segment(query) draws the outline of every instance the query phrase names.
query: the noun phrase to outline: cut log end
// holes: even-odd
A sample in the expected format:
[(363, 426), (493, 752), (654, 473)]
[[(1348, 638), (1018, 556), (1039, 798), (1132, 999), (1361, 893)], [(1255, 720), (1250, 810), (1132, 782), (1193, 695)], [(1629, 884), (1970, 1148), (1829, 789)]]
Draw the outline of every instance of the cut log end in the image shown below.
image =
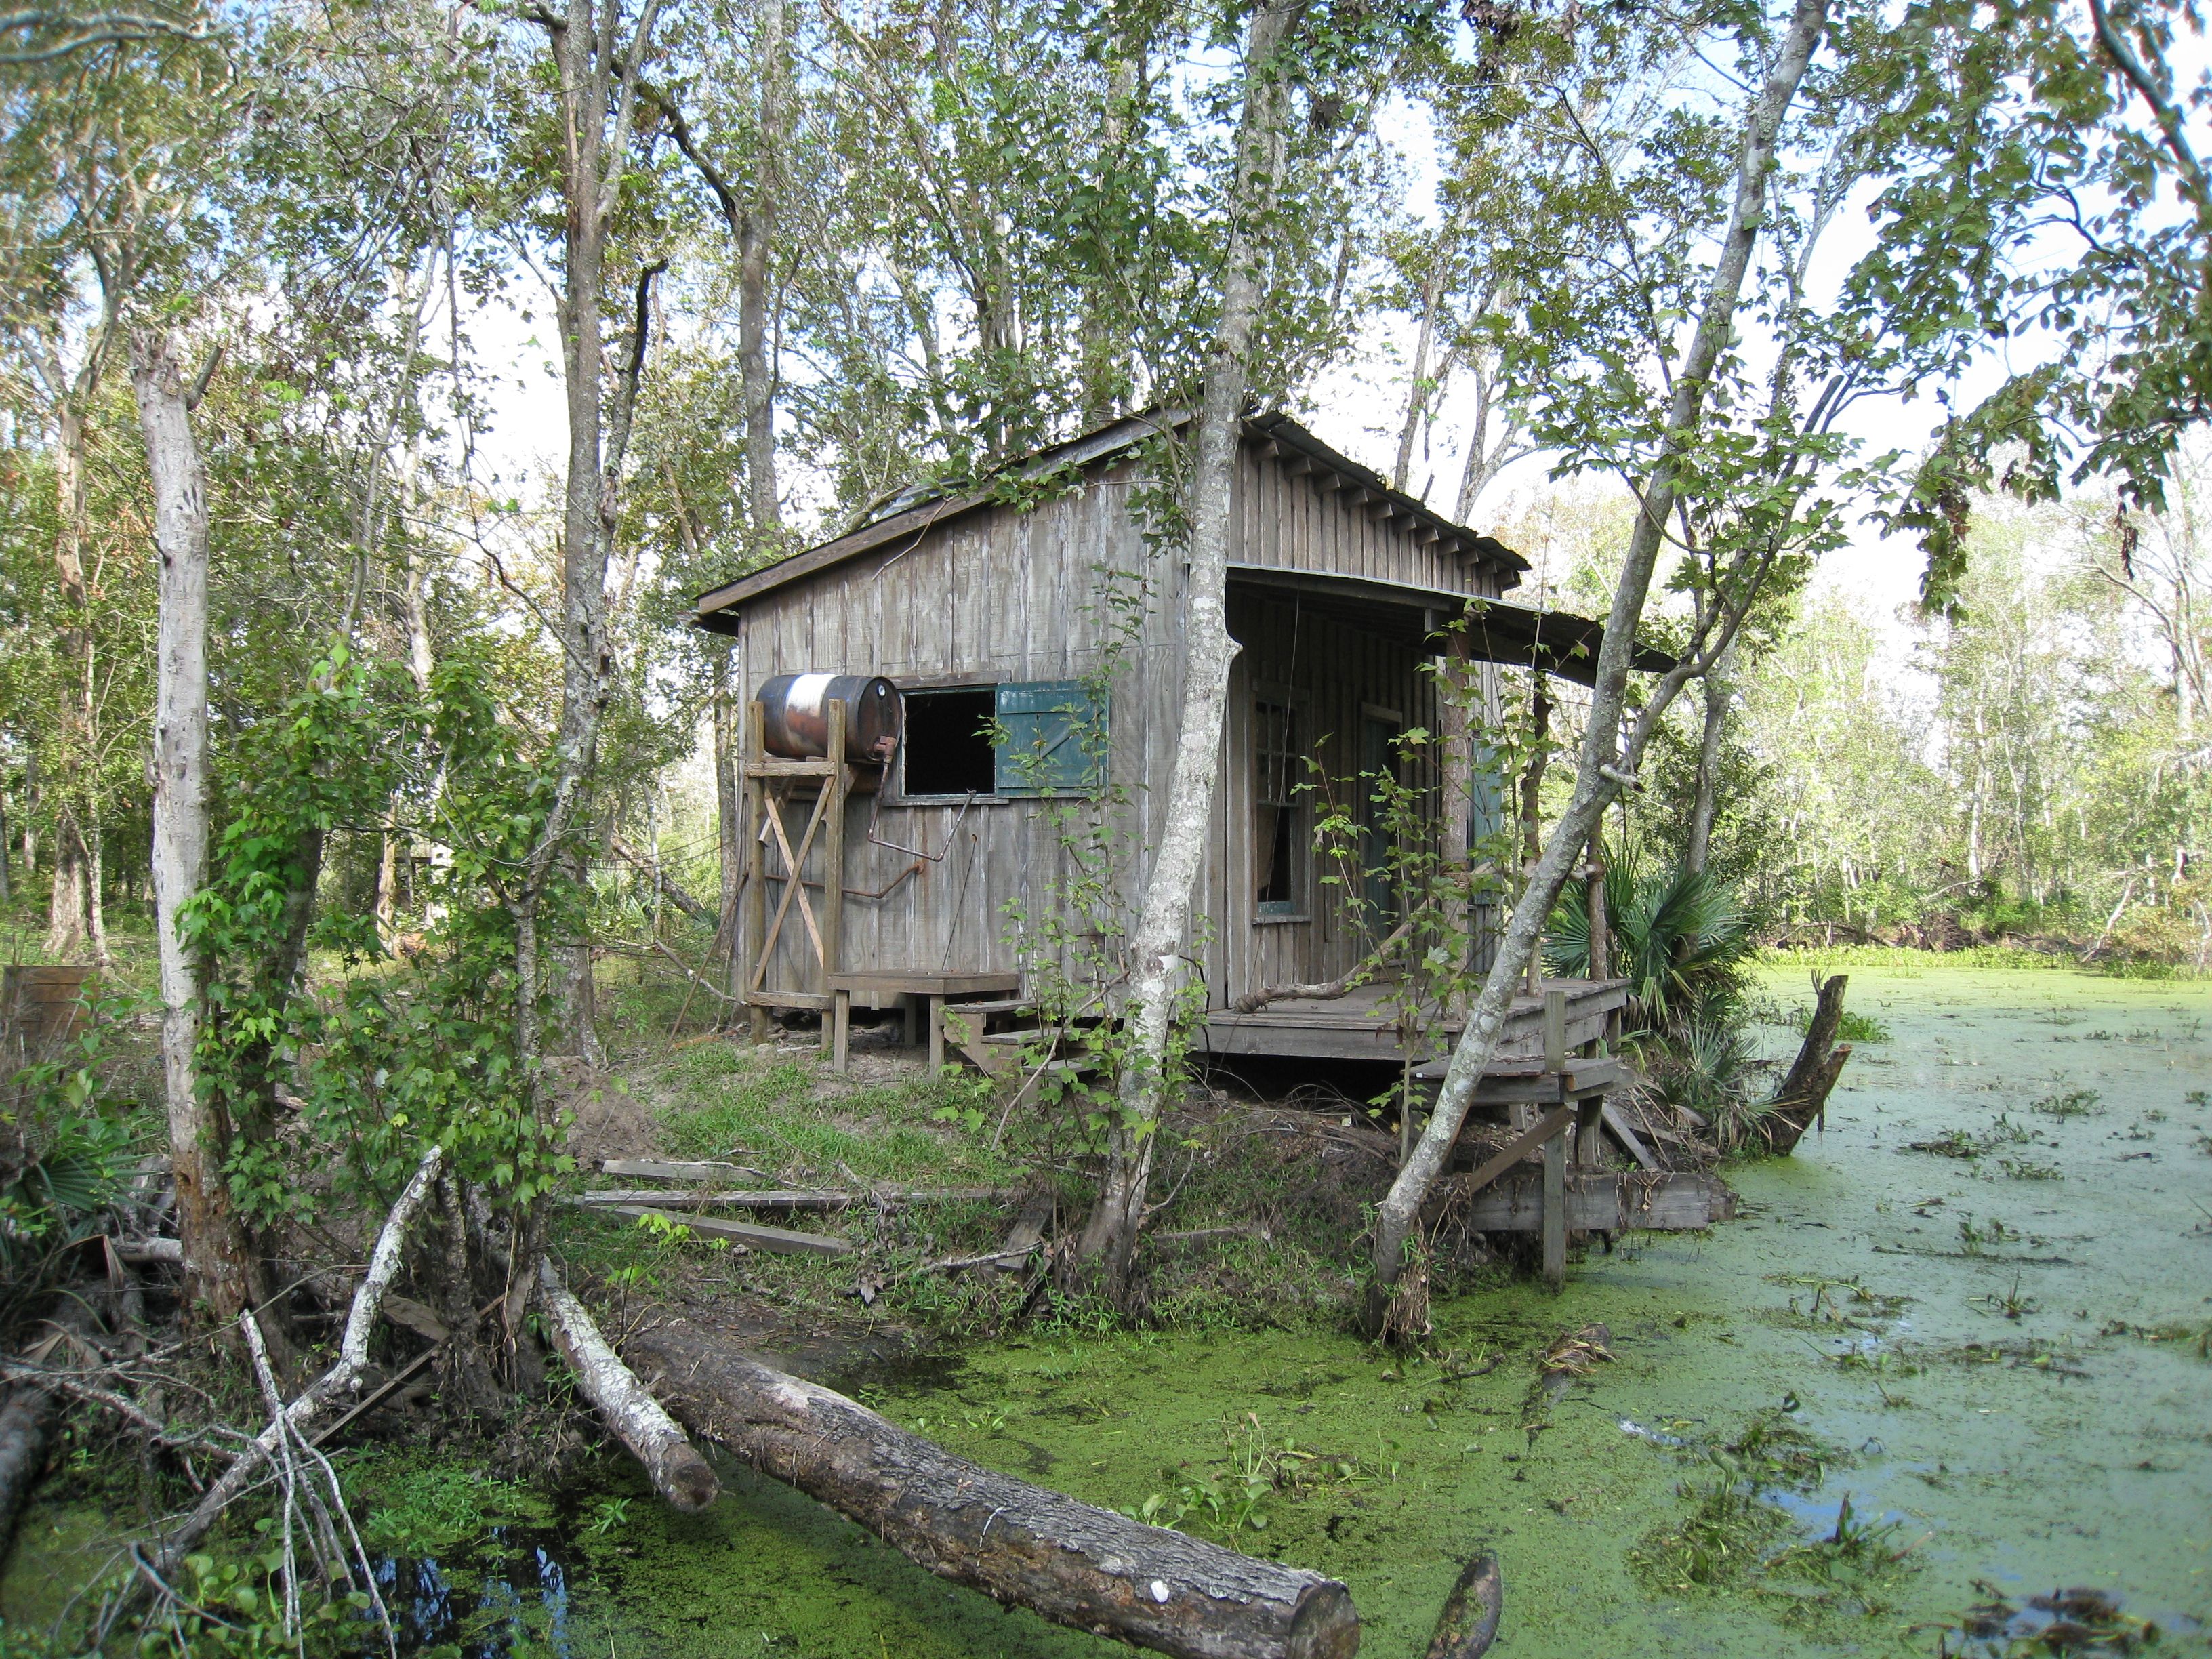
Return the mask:
[(1352, 1659), (1360, 1644), (1360, 1623), (1348, 1590), (1340, 1582), (1326, 1581), (1308, 1589), (1297, 1604), (1284, 1648), (1286, 1659)]

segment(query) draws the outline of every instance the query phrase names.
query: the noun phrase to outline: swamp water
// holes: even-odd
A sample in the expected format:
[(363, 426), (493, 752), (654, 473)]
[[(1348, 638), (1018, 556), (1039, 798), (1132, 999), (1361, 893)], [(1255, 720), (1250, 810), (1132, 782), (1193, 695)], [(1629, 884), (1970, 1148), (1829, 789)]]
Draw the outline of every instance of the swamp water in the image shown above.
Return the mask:
[[(1437, 1304), (1429, 1356), (1401, 1360), (1341, 1336), (1198, 1333), (1032, 1336), (972, 1350), (949, 1376), (864, 1393), (880, 1410), (970, 1456), (1100, 1503), (1151, 1513), (1343, 1578), (1363, 1613), (1366, 1656), (1417, 1656), (1464, 1559), (1483, 1547), (1501, 1557), (1506, 1598), (1499, 1655), (2008, 1654), (2100, 1610), (2030, 1606), (2061, 1587), (2093, 1586), (2160, 1630), (2154, 1652), (2212, 1653), (2212, 991), (2065, 974), (1854, 970), (1850, 1006), (1889, 1027), (1891, 1041), (1859, 1045), (1828, 1119), (1792, 1158), (1731, 1169), (1745, 1214), (1710, 1236), (1643, 1236), (1576, 1265), (1558, 1298), (1524, 1280)], [(611, 1486), (510, 1528), (467, 1564), (395, 1563), (386, 1589), (419, 1654), (1036, 1657), (1127, 1652), (938, 1582), (836, 1516), (775, 1484), (731, 1468), (723, 1500), (703, 1516), (677, 1516), (638, 1486)], [(82, 1517), (33, 1511), (0, 1600), (23, 1621)], [(1613, 1358), (1547, 1375), (1539, 1357), (1557, 1335), (1602, 1322)], [(1772, 988), (1802, 1000), (1795, 974)]]

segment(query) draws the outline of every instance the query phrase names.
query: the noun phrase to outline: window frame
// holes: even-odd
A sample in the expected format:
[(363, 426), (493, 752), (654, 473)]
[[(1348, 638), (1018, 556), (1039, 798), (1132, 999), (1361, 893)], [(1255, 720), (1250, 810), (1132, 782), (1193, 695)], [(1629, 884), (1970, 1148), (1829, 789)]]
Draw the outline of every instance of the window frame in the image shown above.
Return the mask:
[[(908, 755), (903, 724), (896, 763), (884, 780), (885, 805), (922, 807), (1006, 805), (1024, 801), (1083, 797), (1103, 787), (1103, 777), (1086, 785), (1007, 791), (1001, 783), (1006, 744), (992, 743), (993, 786), (990, 791), (917, 793), (906, 788)], [(1010, 689), (1081, 684), (1079, 681), (969, 678), (947, 676), (896, 681), (901, 697), (948, 693), (988, 693), (991, 700), (991, 720), (1003, 728), (1006, 713), (1004, 693)], [(1100, 715), (1110, 734), (1110, 701), (1101, 699)]]
[[(1312, 896), (1315, 885), (1310, 791), (1304, 789), (1301, 763), (1310, 757), (1311, 750), (1298, 744), (1308, 715), (1305, 701), (1287, 687), (1262, 684), (1253, 686), (1250, 702), (1250, 807), (1246, 890), (1252, 897), (1254, 926), (1309, 922), (1313, 919)], [(1279, 901), (1259, 897), (1260, 812), (1271, 807), (1289, 814), (1290, 897)], [(1267, 709), (1282, 711), (1284, 743), (1271, 747), (1267, 742)], [(1267, 793), (1268, 756), (1277, 757), (1280, 800)]]

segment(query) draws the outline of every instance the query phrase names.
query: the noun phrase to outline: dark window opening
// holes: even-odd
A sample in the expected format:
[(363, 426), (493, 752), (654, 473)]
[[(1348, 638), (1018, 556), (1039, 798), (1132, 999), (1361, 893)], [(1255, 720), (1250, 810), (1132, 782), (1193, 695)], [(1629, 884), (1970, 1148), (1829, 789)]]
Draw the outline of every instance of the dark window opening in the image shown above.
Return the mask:
[(1300, 750), (1295, 710), (1285, 704), (1258, 699), (1255, 707), (1255, 895), (1261, 915), (1291, 915), (1299, 912), (1304, 898), (1303, 867), (1307, 849), (1301, 830)]
[(994, 790), (995, 757), (990, 733), (995, 716), (995, 687), (982, 687), (904, 692), (902, 792), (908, 796), (989, 795)]

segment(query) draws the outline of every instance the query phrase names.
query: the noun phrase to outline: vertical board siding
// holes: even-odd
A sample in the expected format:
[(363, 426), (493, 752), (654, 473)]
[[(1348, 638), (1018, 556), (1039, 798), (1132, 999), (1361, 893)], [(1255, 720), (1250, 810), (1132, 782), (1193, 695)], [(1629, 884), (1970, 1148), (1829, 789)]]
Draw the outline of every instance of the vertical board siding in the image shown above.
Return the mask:
[[(1123, 459), (1103, 465), (1076, 489), (1024, 512), (986, 507), (749, 601), (739, 619), (747, 700), (769, 676), (804, 671), (882, 674), (899, 681), (1076, 679), (1100, 665), (1116, 619), (1104, 604), (1099, 566), (1147, 579), (1146, 606), (1111, 687), (1109, 778), (1127, 799), (1118, 831), (1124, 924), (1133, 925), (1174, 766), (1182, 693), (1186, 562), (1175, 549), (1151, 550), (1129, 505), (1136, 466)], [(1305, 921), (1259, 922), (1252, 890), (1253, 702), (1259, 687), (1288, 687), (1298, 704), (1306, 738), (1341, 801), (1358, 764), (1362, 705), (1395, 708), (1408, 725), (1438, 730), (1438, 706), (1422, 652), (1332, 617), (1326, 597), (1291, 598), (1232, 583), (1228, 619), (1239, 645), (1224, 730), (1222, 775), (1195, 905), (1209, 936), (1200, 964), (1215, 1006), (1264, 985), (1333, 978), (1353, 967), (1365, 946), (1342, 889), (1326, 884), (1316, 854)], [(921, 970), (1012, 969), (1022, 966), (1007, 907), (1037, 917), (1070, 872), (1046, 802), (893, 805), (856, 793), (848, 806), (847, 885), (866, 893), (892, 884), (916, 857), (867, 839), (871, 824), (887, 841), (941, 854), (880, 898), (848, 897), (843, 951), (847, 964)], [(1232, 563), (1346, 575), (1454, 593), (1498, 593), (1497, 574), (1414, 538), (1405, 521), (1382, 522), (1310, 476), (1291, 477), (1248, 444), (1241, 454), (1231, 495)], [(814, 954), (793, 904), (767, 979), (769, 987), (812, 988)], [(812, 804), (802, 798), (786, 805), (787, 834), (797, 839)], [(1484, 670), (1485, 701), (1495, 708), (1497, 673)], [(818, 850), (805, 873), (825, 878)], [(1419, 781), (1434, 787), (1433, 754)], [(819, 920), (823, 891), (807, 891)]]

